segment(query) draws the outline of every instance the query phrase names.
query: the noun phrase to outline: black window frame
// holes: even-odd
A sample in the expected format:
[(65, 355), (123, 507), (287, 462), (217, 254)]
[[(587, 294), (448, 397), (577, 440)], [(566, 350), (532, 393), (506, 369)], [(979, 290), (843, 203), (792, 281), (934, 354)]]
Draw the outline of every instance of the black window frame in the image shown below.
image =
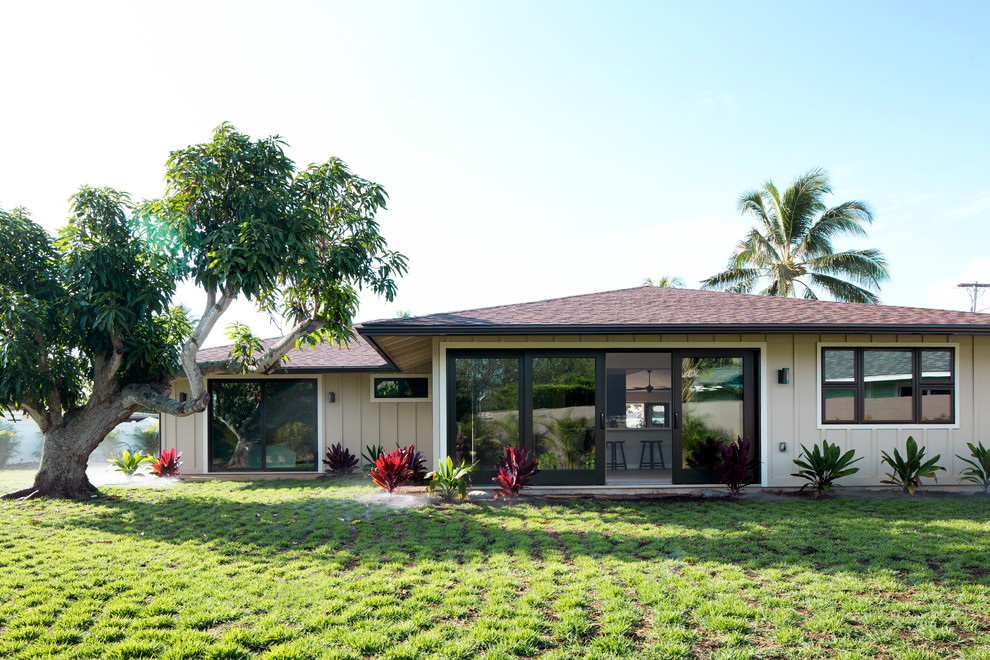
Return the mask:
[[(430, 375), (426, 374), (377, 374), (373, 373), (371, 376), (371, 401), (380, 403), (395, 402), (422, 403), (428, 403), (432, 401), (431, 380)], [(378, 380), (387, 381), (408, 381), (419, 380), (425, 383), (424, 387), (426, 392), (425, 396), (380, 396), (377, 392)]]
[[(821, 391), (820, 399), (821, 415), (820, 420), (823, 425), (836, 426), (852, 425), (867, 426), (930, 425), (937, 426), (954, 425), (957, 390), (956, 357), (955, 347), (932, 345), (911, 347), (907, 346), (838, 346), (821, 347), (819, 363)], [(912, 420), (897, 420), (865, 419), (865, 355), (866, 351), (909, 352), (912, 357)], [(926, 420), (922, 418), (922, 394), (923, 389), (949, 389), (951, 398), (950, 403), (950, 415), (948, 420)], [(854, 390), (854, 420), (828, 420), (825, 414), (827, 392), (832, 391), (843, 391)], [(854, 353), (854, 376), (852, 381), (826, 381), (826, 354), (831, 351)], [(926, 351), (949, 351), (949, 377), (944, 380), (922, 380), (922, 354)]]
[[(221, 378), (207, 380), (208, 397), (207, 418), (207, 454), (206, 458), (207, 472), (212, 474), (231, 473), (318, 473), (320, 469), (321, 430), (319, 422), (320, 386), (318, 378)], [(268, 394), (265, 385), (274, 381), (286, 383), (310, 382), (314, 384), (313, 424), (315, 431), (315, 467), (311, 469), (304, 467), (279, 468), (267, 467), (267, 434), (263, 431), (261, 437), (261, 454), (265, 467), (257, 468), (214, 468), (212, 461), (213, 455), (214, 433), (213, 390), (214, 386), (226, 383), (261, 383), (261, 414), (259, 423), (262, 429), (266, 428), (265, 406)]]

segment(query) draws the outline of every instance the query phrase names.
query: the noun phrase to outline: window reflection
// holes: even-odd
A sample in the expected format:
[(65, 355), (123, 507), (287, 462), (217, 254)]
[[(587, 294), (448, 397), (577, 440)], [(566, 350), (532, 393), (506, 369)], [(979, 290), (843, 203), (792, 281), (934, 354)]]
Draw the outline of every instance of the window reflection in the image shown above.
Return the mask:
[(210, 471), (288, 469), (315, 471), (317, 455), (316, 410), (317, 387), (314, 380), (274, 379), (270, 381), (215, 381), (210, 383), (211, 402), (210, 413)]
[(494, 469), (501, 458), (505, 447), (520, 445), (519, 404), (520, 391), (518, 358), (455, 358), (455, 420), (456, 436), (454, 461), (469, 463), (478, 461), (480, 469)]

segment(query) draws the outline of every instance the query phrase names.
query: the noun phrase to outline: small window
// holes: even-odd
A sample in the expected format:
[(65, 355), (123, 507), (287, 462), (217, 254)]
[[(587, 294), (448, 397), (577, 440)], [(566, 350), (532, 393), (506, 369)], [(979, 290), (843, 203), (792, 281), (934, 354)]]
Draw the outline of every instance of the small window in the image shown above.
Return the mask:
[(944, 424), (954, 422), (954, 349), (904, 348), (886, 348), (822, 349), (822, 422), (826, 424)]
[(430, 400), (430, 376), (405, 376), (383, 375), (372, 375), (371, 380), (372, 387), (371, 400), (376, 401), (426, 402)]

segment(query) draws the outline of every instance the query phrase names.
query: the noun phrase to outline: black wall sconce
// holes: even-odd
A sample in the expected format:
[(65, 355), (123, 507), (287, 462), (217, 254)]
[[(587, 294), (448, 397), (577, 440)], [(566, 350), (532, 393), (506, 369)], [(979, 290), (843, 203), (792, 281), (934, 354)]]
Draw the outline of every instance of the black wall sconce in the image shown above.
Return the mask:
[(787, 448), (787, 443), (785, 442), (779, 442), (778, 448), (779, 447), (779, 452), (786, 452)]
[(778, 370), (778, 384), (789, 384), (789, 368), (782, 368)]
[(328, 393), (328, 403), (335, 403), (336, 401), (336, 397), (335, 392), (331, 391), (329, 392)]
[(185, 392), (181, 392), (179, 395), (179, 402), (183, 402), (187, 401), (189, 395)]

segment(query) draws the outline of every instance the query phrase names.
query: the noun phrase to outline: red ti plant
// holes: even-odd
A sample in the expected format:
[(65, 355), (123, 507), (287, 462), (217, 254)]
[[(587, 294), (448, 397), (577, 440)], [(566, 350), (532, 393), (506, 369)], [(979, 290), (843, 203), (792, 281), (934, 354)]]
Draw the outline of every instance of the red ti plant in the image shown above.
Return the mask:
[(538, 473), (537, 461), (533, 460), (529, 451), (522, 447), (506, 447), (501, 461), (499, 465), (498, 473), (492, 480), (501, 487), (496, 490), (496, 496), (501, 495), (508, 497), (516, 497), (534, 475)]
[(175, 448), (169, 448), (162, 451), (159, 457), (151, 462), (151, 467), (154, 475), (160, 477), (171, 477), (178, 476), (180, 467), (183, 463), (179, 460), (181, 457), (181, 453), (176, 453)]
[(403, 449), (399, 448), (387, 453), (381, 453), (376, 460), (374, 467), (371, 472), (371, 477), (376, 484), (392, 494), (396, 487), (410, 480), (413, 474), (410, 464), (410, 457)]
[(359, 461), (357, 457), (351, 454), (349, 450), (344, 448), (340, 442), (329, 447), (326, 453), (326, 458), (322, 461), (326, 468), (327, 475), (333, 477), (341, 477), (349, 475), (357, 468)]
[(751, 480), (751, 471), (758, 463), (749, 459), (749, 454), (751, 447), (751, 441), (747, 438), (741, 438), (737, 436), (737, 441), (719, 446), (719, 455), (710, 469), (728, 488), (731, 495), (736, 496)]
[(412, 475), (408, 480), (417, 484), (423, 484), (427, 481), (426, 476), (428, 472), (422, 453), (415, 449), (415, 445), (399, 449), (406, 455), (407, 459)]

